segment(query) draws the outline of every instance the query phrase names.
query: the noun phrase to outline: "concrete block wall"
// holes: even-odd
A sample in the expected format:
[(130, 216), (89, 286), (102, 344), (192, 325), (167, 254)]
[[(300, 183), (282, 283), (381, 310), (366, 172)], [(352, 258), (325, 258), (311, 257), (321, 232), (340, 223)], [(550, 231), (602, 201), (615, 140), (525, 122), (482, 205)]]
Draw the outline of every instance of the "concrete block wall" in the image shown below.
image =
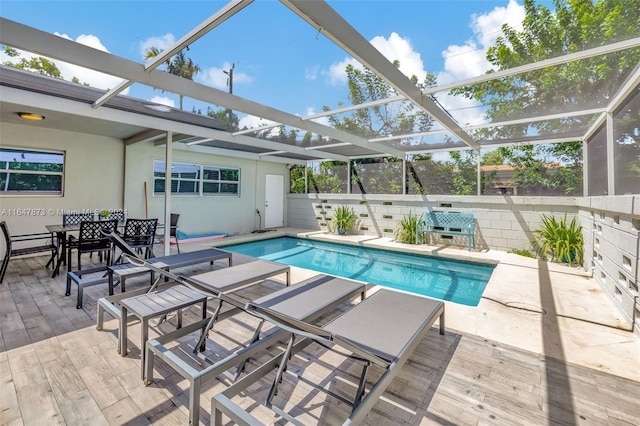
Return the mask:
[[(545, 197), (426, 196), (370, 195), (323, 194), (290, 194), (288, 198), (288, 225), (294, 227), (327, 231), (329, 222), (336, 207), (346, 205), (354, 209), (359, 218), (356, 233), (392, 238), (397, 225), (409, 212), (419, 215), (428, 210), (473, 212), (476, 226), (475, 233), (475, 249), (491, 249), (507, 251), (514, 249), (530, 249), (530, 243), (534, 237), (534, 231), (540, 226), (542, 214), (562, 216), (567, 212), (569, 219), (578, 214), (575, 198)], [(466, 246), (466, 237), (443, 238), (442, 236), (432, 235), (433, 243), (439, 243)]]
[(625, 316), (629, 323), (634, 322), (636, 330), (640, 330), (640, 209), (640, 196), (620, 196), (618, 197), (591, 197), (580, 200), (579, 205), (579, 215), (585, 234), (585, 266), (591, 270), (595, 281), (603, 288)]

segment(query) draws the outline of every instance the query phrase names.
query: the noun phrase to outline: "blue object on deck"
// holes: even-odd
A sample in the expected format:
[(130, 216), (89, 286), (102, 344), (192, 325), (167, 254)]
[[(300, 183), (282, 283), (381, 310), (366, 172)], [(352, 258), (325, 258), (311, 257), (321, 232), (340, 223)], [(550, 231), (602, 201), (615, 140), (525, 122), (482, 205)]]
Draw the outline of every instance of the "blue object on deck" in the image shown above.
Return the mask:
[(177, 231), (177, 236), (179, 240), (184, 240), (196, 238), (201, 238), (221, 236), (228, 237), (232, 235), (232, 234), (217, 232), (201, 233), (189, 234), (185, 233), (180, 230)]

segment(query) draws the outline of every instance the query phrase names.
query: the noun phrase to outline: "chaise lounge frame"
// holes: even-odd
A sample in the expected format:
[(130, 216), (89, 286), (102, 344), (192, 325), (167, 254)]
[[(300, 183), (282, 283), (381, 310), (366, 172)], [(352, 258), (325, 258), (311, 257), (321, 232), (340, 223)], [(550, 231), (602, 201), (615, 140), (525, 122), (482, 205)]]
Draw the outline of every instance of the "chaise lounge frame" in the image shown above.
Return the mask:
[[(290, 337), (286, 350), (273, 358), (217, 395), (212, 400), (212, 425), (221, 425), (223, 413), (238, 425), (261, 425), (260, 421), (235, 403), (232, 398), (242, 392), (277, 367), (277, 372), (266, 400), (265, 405), (294, 424), (299, 422), (281, 409), (273, 405), (272, 401), (283, 375), (292, 356), (314, 341), (323, 344), (334, 344), (352, 352), (357, 360), (364, 362), (362, 372), (354, 400), (351, 404), (354, 408), (343, 424), (352, 425), (361, 423), (429, 330), (435, 321), (439, 319), (439, 331), (443, 336), (445, 328), (444, 302), (420, 296), (385, 289), (381, 289), (342, 315), (321, 328), (249, 302), (247, 309), (289, 333)], [(374, 364), (384, 369), (384, 373), (365, 395), (366, 376), (370, 366)], [(331, 393), (344, 402), (348, 402), (343, 398)]]
[[(197, 424), (199, 420), (200, 400), (201, 389), (204, 384), (232, 369), (231, 378), (235, 381), (244, 369), (246, 361), (260, 352), (282, 340), (286, 340), (287, 336), (285, 330), (274, 328), (261, 336), (263, 321), (257, 326), (251, 339), (241, 348), (201, 370), (194, 369), (190, 364), (168, 348), (165, 344), (202, 329), (205, 334), (210, 320), (204, 320), (147, 341), (145, 359), (145, 386), (153, 383), (154, 357), (159, 358), (190, 382), (189, 397), (189, 425)], [(341, 304), (353, 299), (358, 296), (364, 300), (367, 284), (357, 281), (323, 275), (319, 275), (252, 301), (254, 305), (269, 307), (277, 312), (288, 314), (301, 320), (312, 321), (334, 309)], [(230, 304), (233, 308), (217, 315), (217, 322), (241, 312), (246, 310), (246, 304), (230, 297), (226, 294), (220, 294), (221, 301)], [(198, 348), (203, 338), (193, 347)]]

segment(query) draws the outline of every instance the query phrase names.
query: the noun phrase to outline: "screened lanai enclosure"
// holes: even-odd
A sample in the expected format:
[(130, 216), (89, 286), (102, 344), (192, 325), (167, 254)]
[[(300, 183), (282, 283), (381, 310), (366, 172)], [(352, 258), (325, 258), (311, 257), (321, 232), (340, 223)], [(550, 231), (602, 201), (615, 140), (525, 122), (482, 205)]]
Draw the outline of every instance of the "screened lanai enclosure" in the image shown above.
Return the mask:
[[(392, 385), (383, 417), (371, 417), (367, 423), (496, 423), (527, 424), (597, 422), (638, 424), (638, 337), (640, 333), (640, 0), (490, 0), (484, 1), (324, 0), (44, 1), (0, 0), (0, 220), (15, 236), (60, 228), (68, 211), (95, 214), (117, 210), (129, 219), (157, 221), (157, 257), (253, 242), (271, 243), (278, 237), (295, 237), (314, 244), (339, 243), (358, 254), (358, 260), (341, 262), (360, 271), (371, 267), (362, 249), (400, 252), (414, 259), (430, 258), (491, 264), (492, 273), (476, 307), (447, 301), (447, 335), (427, 336), (406, 376)], [(137, 379), (144, 357), (113, 358), (119, 333), (95, 331), (95, 306), (106, 294), (106, 287), (89, 287), (82, 310), (64, 293), (65, 273), (53, 278), (43, 256), (12, 259), (2, 286), (2, 350), (9, 367), (2, 418), (37, 424), (40, 417), (73, 423), (120, 422), (186, 423), (191, 396), (180, 374), (165, 374), (146, 390)], [(535, 247), (542, 223), (550, 217), (570, 222), (578, 249), (554, 257)], [(230, 344), (256, 337), (243, 320), (229, 319)], [(205, 412), (228, 381), (211, 381), (196, 404)], [(298, 285), (317, 273), (309, 264), (292, 267), (291, 285)], [(195, 265), (183, 274), (225, 272), (232, 262)], [(446, 292), (461, 288), (461, 268), (431, 266), (454, 277)], [(321, 403), (308, 412), (319, 423), (336, 423)], [(348, 212), (353, 225), (343, 236), (335, 221), (338, 211)], [(353, 386), (352, 364), (344, 362), (345, 377), (334, 390)], [(183, 340), (174, 349), (186, 356), (200, 345)], [(338, 361), (313, 353), (309, 359), (322, 358), (322, 369), (333, 370)], [(316, 404), (315, 389), (295, 400)], [(432, 217), (448, 217), (449, 225), (422, 223)], [(329, 265), (332, 254), (320, 254), (312, 260)], [(0, 254), (10, 253), (11, 242), (0, 241)], [(255, 259), (239, 257), (234, 252), (233, 267)], [(217, 326), (210, 340), (227, 332), (227, 326)], [(64, 271), (81, 262), (68, 258)], [(410, 280), (422, 271), (405, 271)], [(209, 366), (200, 356), (193, 365)]]
[[(357, 26), (359, 9), (344, 2), (288, 1), (279, 2), (233, 1), (211, 12), (171, 45), (142, 62), (115, 55), (3, 18), (0, 42), (5, 46), (5, 64), (29, 70), (19, 55), (34, 55), (98, 71), (112, 77), (113, 84), (105, 90), (61, 86), (58, 81), (39, 82), (3, 68), (3, 120), (16, 120), (8, 106), (21, 103), (12, 90), (19, 87), (78, 101), (84, 107), (51, 105), (46, 117), (50, 126), (62, 126), (64, 112), (90, 117), (100, 111), (125, 110), (189, 125), (168, 129), (134, 126), (121, 135), (129, 143), (151, 139), (161, 144), (171, 129), (173, 143), (221, 153), (290, 164), (291, 192), (405, 194), (501, 195), (570, 195), (637, 194), (640, 190), (640, 151), (638, 118), (640, 114), (640, 29), (636, 1), (590, 2), (558, 2), (555, 16), (553, 5), (525, 2), (526, 15), (520, 27), (503, 26), (486, 55), (486, 69), (474, 76), (457, 81), (430, 73), (410, 74), (393, 52), (381, 52)], [(335, 52), (336, 58), (346, 58), (341, 71), (350, 88), (340, 99), (330, 99), (313, 89), (274, 87), (272, 99), (252, 99), (250, 92), (240, 96), (208, 86), (175, 69), (175, 57), (198, 63), (198, 55), (209, 54), (244, 27), (244, 15), (268, 12), (271, 17), (257, 33), (276, 25), (283, 28), (304, 27), (306, 37), (287, 44), (286, 31), (279, 32), (283, 45), (270, 47), (305, 52), (311, 64), (314, 50)], [(137, 85), (179, 95), (182, 109), (124, 98), (123, 93), (131, 93)], [(280, 108), (277, 93), (295, 90), (315, 112), (305, 115)], [(472, 63), (477, 51), (458, 52), (456, 60)], [(200, 6), (197, 11), (184, 9), (185, 22), (206, 14)], [(284, 75), (296, 69), (274, 61)], [(243, 50), (241, 40), (233, 46), (240, 54)], [(233, 79), (234, 64), (224, 72)], [(589, 19), (598, 29), (584, 28)], [(456, 13), (452, 2), (449, 12)]]

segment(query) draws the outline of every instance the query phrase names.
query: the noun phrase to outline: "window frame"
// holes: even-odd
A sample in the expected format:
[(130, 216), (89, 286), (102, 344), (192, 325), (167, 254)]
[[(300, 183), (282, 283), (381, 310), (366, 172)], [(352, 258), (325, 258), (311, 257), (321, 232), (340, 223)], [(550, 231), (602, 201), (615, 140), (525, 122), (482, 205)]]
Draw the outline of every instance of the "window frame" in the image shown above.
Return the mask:
[[(204, 164), (200, 164), (180, 162), (172, 162), (172, 168), (179, 165), (199, 168), (196, 172), (196, 178), (177, 177), (173, 177), (173, 172), (171, 179), (173, 189), (173, 184), (176, 180), (179, 186), (181, 181), (186, 182), (194, 182), (196, 186), (197, 190), (192, 192), (171, 192), (172, 197), (240, 197), (240, 168), (232, 167), (226, 167)], [(164, 196), (167, 190), (160, 192), (156, 190), (156, 181), (161, 180), (164, 184), (165, 176), (155, 176), (158, 170), (164, 170), (160, 172), (164, 175), (165, 165), (165, 160), (153, 160), (153, 196)], [(237, 185), (237, 191), (233, 193), (209, 192), (205, 192), (205, 184), (216, 184), (219, 190), (224, 184)], [(205, 179), (204, 174), (205, 170), (210, 170), (217, 169), (219, 174), (219, 179)], [(225, 170), (233, 171), (237, 176), (237, 180), (222, 179), (223, 171)]]
[[(4, 183), (4, 187), (0, 187), (0, 197), (40, 196), (45, 197), (64, 197), (66, 161), (66, 151), (25, 147), (11, 146), (3, 146), (0, 147), (0, 152), (15, 151), (22, 153), (30, 153), (43, 154), (57, 156), (61, 156), (63, 162), (59, 163), (48, 163), (42, 162), (42, 164), (61, 164), (61, 171), (27, 170), (17, 170), (9, 168), (10, 160), (4, 165), (5, 160), (0, 159), (0, 173), (6, 173), (7, 177)], [(10, 182), (11, 174), (18, 175), (33, 175), (60, 176), (60, 185), (59, 190), (54, 191), (38, 190), (5, 190), (8, 186)]]

